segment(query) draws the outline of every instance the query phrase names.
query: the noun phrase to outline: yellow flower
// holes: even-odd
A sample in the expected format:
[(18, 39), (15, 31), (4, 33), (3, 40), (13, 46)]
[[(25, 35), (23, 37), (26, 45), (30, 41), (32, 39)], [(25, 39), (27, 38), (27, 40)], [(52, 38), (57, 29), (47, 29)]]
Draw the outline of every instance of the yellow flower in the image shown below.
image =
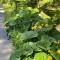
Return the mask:
[(37, 27), (38, 26), (33, 26), (32, 29), (36, 29)]
[(45, 24), (45, 27), (48, 27), (48, 24)]
[(48, 58), (48, 60), (52, 60), (53, 59), (52, 56), (49, 55)]
[(60, 49), (59, 49), (56, 51), (58, 55), (59, 53), (60, 55)]
[(37, 27), (41, 29), (43, 27), (41, 25)]

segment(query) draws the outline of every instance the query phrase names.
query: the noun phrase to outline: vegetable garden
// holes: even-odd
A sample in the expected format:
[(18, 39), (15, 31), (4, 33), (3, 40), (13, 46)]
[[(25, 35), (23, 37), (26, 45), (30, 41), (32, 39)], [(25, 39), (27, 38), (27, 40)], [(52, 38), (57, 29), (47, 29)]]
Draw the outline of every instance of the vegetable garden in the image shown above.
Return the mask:
[(14, 48), (13, 52), (10, 57), (10, 60), (60, 60), (60, 0), (2, 0), (3, 6), (5, 10), (5, 22), (4, 22), (6, 26), (6, 30), (8, 34), (9, 39), (12, 40), (12, 41)]

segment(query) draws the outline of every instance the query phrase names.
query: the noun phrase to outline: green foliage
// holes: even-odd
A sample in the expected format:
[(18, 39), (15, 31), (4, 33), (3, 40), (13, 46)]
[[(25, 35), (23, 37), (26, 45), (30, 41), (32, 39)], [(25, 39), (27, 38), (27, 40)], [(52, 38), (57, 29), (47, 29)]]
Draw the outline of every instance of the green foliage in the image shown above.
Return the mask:
[[(52, 56), (53, 60), (58, 60), (60, 59), (59, 55), (60, 57), (60, 55), (57, 54), (56, 51), (57, 50), (60, 48), (60, 29), (59, 32), (56, 28), (56, 26), (60, 25), (60, 0), (9, 0), (5, 1), (7, 0), (2, 0), (4, 4), (3, 5), (6, 13), (5, 20), (5, 24), (7, 28), (8, 35), (12, 41), (13, 44), (16, 48), (12, 54), (11, 55), (10, 60), (41, 60), (39, 59), (44, 60), (49, 60), (47, 59), (49, 55)], [(51, 50), (54, 52), (49, 52), (47, 51)]]
[(59, 60), (60, 59), (59, 55), (60, 56), (59, 54), (56, 54), (56, 52), (54, 52), (50, 54), (56, 59), (54, 60)]
[(38, 52), (40, 53), (36, 53), (34, 59), (35, 60), (41, 60), (39, 59), (44, 60), (49, 60), (47, 59), (48, 55), (47, 54), (43, 52)]
[(33, 31), (28, 31), (26, 32), (21, 34), (20, 38), (21, 40), (25, 40), (36, 37), (38, 36), (38, 33)]
[(50, 50), (51, 48), (51, 46), (52, 42), (56, 39), (54, 39), (51, 37), (44, 35), (46, 36), (42, 35), (44, 36), (41, 36), (41, 40), (36, 43), (37, 46), (45, 50)]

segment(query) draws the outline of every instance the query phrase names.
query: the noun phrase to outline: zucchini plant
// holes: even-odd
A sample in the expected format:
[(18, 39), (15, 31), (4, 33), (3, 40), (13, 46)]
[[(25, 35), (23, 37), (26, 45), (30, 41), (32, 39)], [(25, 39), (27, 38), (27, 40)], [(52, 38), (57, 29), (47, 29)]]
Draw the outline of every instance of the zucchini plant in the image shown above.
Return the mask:
[(60, 29), (58, 27), (60, 24), (60, 0), (8, 0), (7, 2), (3, 3), (4, 8), (6, 13), (5, 22), (6, 27), (7, 27), (6, 31), (8, 32), (8, 35), (13, 44), (16, 49), (14, 49), (14, 50), (10, 57), (10, 60), (59, 60), (60, 58)]

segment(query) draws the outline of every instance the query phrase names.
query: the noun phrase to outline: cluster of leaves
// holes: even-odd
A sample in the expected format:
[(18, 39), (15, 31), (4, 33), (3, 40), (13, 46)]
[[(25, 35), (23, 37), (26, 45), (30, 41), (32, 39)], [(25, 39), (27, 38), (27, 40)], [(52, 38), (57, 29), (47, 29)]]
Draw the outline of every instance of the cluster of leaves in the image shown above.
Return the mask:
[(9, 38), (12, 40), (13, 44), (16, 48), (14, 52), (12, 54), (10, 58), (10, 60), (58, 60), (60, 59), (59, 55), (60, 57), (60, 51), (59, 53), (55, 52), (60, 49), (60, 31), (59, 27), (57, 30), (56, 27), (59, 26), (60, 22), (60, 16), (59, 18), (60, 14), (60, 1), (58, 0), (59, 1), (55, 0), (9, 0), (6, 2), (4, 2), (3, 6), (4, 6), (6, 13), (6, 15), (5, 24), (7, 28), (6, 27), (8, 34)]

